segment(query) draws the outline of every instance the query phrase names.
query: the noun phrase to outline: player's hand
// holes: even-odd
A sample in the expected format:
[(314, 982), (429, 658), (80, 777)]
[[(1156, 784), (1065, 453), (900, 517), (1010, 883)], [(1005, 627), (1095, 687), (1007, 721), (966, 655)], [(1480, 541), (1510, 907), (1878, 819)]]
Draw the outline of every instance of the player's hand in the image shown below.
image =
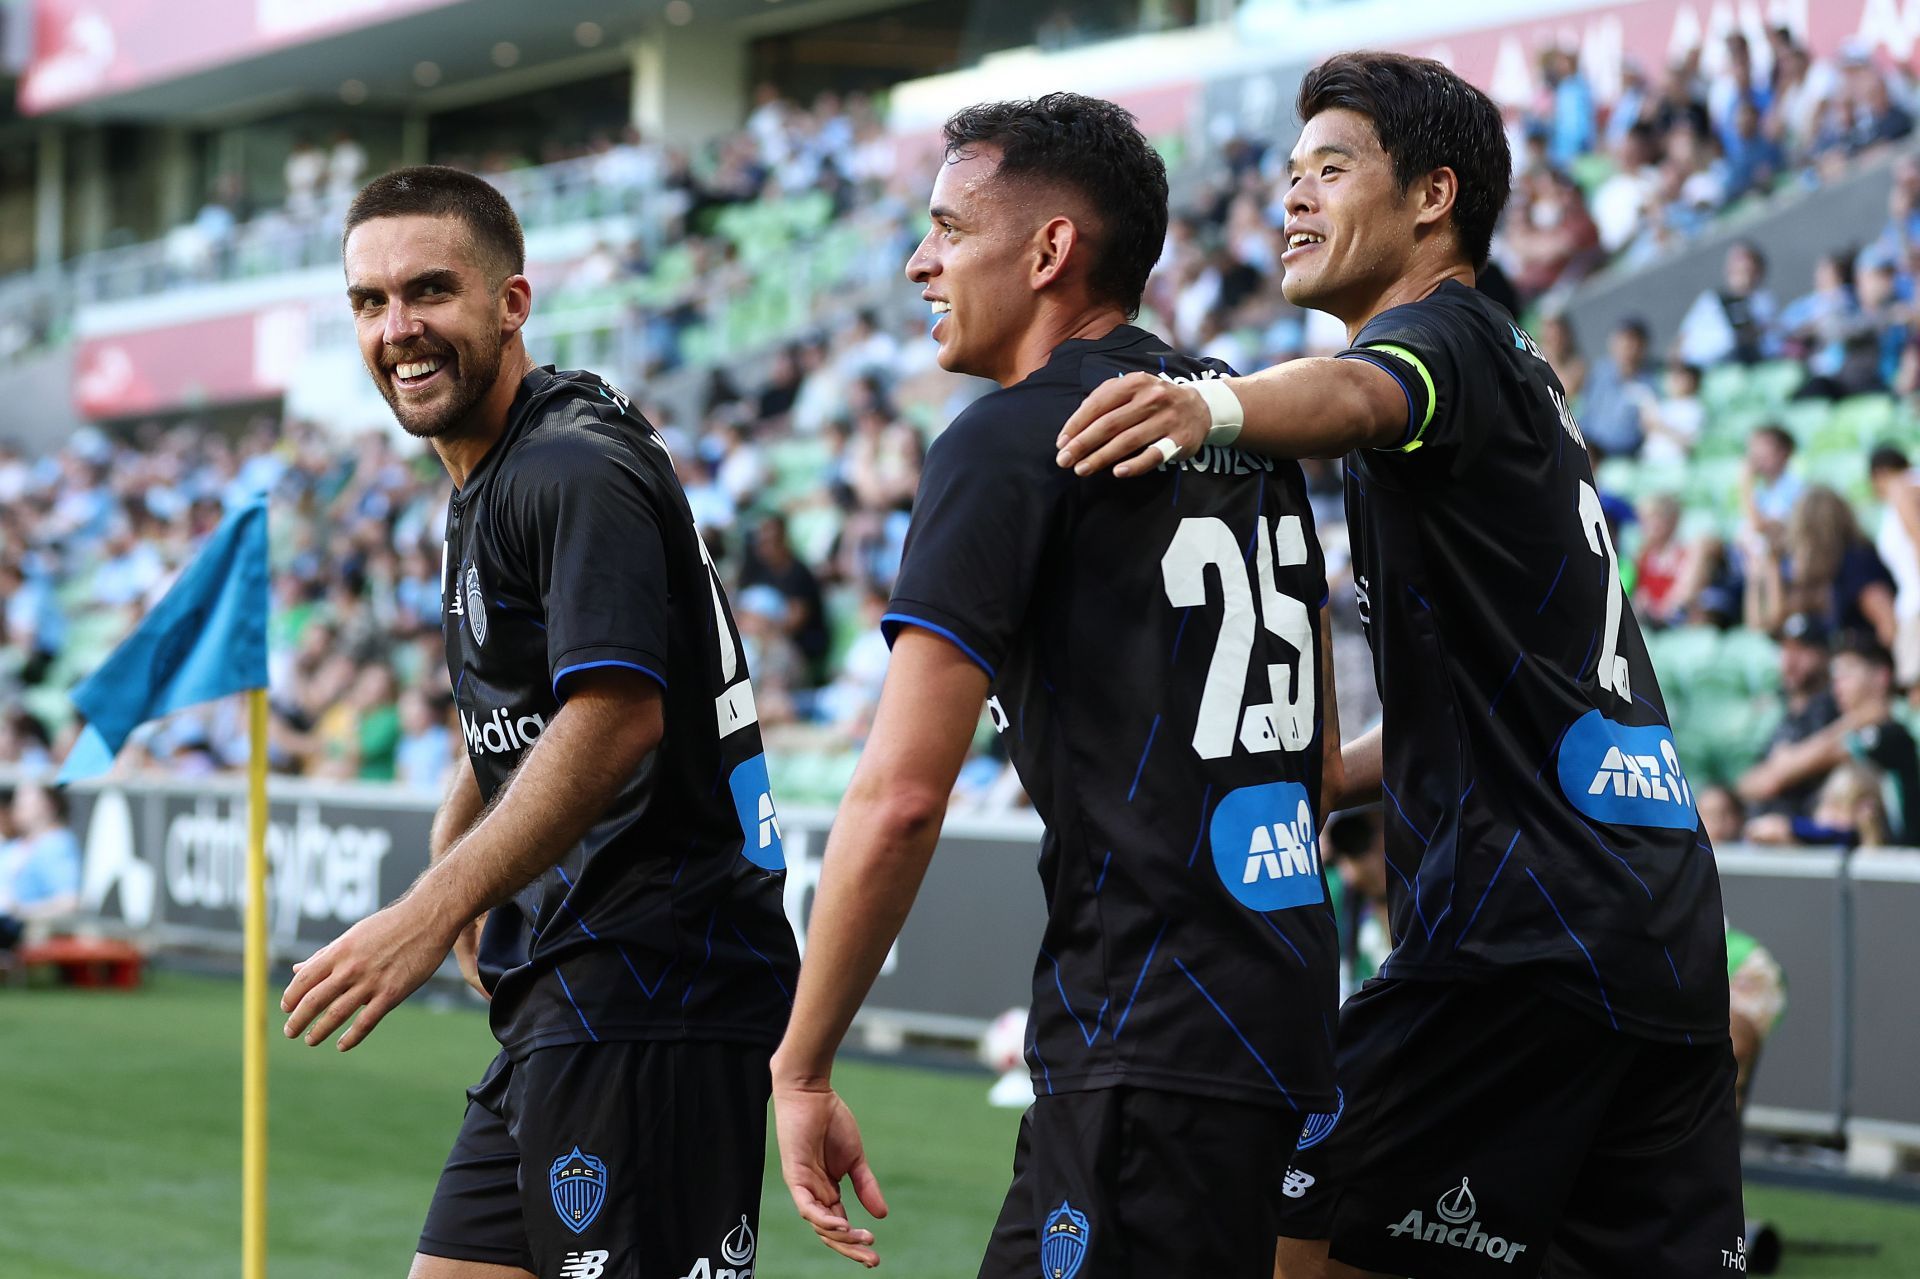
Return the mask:
[(483, 913), (461, 930), (454, 943), (453, 952), (461, 973), (467, 984), (483, 998), (490, 1002), (491, 996), (484, 986), (479, 974), (477, 953), (481, 934), (488, 916)]
[(885, 1218), (888, 1209), (877, 1181), (866, 1160), (858, 1126), (852, 1112), (830, 1087), (783, 1082), (775, 1078), (773, 1099), (782, 1173), (800, 1215), (829, 1248), (871, 1269), (880, 1263), (872, 1232), (852, 1226), (842, 1201), (841, 1180), (848, 1177), (861, 1205), (875, 1218)]
[(1167, 381), (1148, 373), (1135, 373), (1103, 382), (1091, 392), (1065, 424), (1057, 439), (1059, 465), (1083, 476), (1110, 469), (1121, 479), (1146, 474), (1163, 465), (1162, 454), (1153, 446), (1164, 437), (1179, 445), (1178, 457), (1190, 457), (1202, 447), (1213, 421), (1204, 398), (1193, 387)]
[(384, 1015), (426, 981), (446, 958), (456, 936), (434, 912), (414, 898), (404, 898), (359, 922), (294, 969), (295, 975), (280, 1000), (281, 1009), (290, 1014), (283, 1030), (288, 1039), (303, 1035), (309, 1047), (321, 1044), (358, 1012), (352, 1026), (338, 1039), (341, 1052), (351, 1049), (371, 1032)]

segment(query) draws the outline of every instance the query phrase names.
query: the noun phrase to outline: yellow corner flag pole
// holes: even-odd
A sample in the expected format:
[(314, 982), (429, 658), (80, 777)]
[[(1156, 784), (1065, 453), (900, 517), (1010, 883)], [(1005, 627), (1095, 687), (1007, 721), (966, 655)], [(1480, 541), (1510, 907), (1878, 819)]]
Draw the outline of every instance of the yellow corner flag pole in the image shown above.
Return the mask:
[(247, 692), (250, 713), (249, 826), (247, 870), (248, 892), (245, 922), (242, 1251), (243, 1279), (266, 1279), (267, 1107), (267, 1031), (268, 1027), (266, 858), (267, 804), (267, 690), (257, 687)]

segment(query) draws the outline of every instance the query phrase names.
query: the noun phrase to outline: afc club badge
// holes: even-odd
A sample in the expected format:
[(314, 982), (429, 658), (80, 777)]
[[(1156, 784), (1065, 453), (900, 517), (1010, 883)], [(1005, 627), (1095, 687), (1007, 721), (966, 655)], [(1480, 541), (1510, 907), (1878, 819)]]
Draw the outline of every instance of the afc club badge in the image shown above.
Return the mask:
[(468, 564), (464, 579), (464, 596), (468, 623), (477, 644), (484, 645), (488, 632), (488, 625), (485, 601), (476, 565)]
[(596, 1156), (582, 1153), (577, 1145), (568, 1153), (555, 1160), (550, 1167), (550, 1190), (555, 1209), (563, 1224), (576, 1235), (583, 1232), (593, 1221), (604, 1204), (608, 1182), (606, 1164)]
[(1043, 1279), (1073, 1279), (1080, 1270), (1085, 1259), (1090, 1237), (1089, 1223), (1086, 1215), (1073, 1209), (1064, 1199), (1062, 1204), (1047, 1217), (1041, 1235), (1041, 1268)]

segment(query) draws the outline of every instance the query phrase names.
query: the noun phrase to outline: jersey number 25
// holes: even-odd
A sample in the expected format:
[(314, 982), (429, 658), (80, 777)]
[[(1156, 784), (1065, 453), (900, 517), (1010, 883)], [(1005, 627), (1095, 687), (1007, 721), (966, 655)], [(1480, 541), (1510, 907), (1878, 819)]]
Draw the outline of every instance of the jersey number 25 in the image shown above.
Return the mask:
[[(1308, 555), (1300, 516), (1285, 516), (1274, 526), (1265, 516), (1257, 520), (1252, 581), (1243, 545), (1226, 522), (1216, 517), (1183, 518), (1160, 564), (1167, 597), (1175, 608), (1197, 607), (1207, 602), (1206, 569), (1211, 566), (1217, 574), (1223, 601), (1221, 628), (1207, 674), (1192, 746), (1203, 760), (1230, 756), (1237, 731), (1240, 744), (1253, 753), (1303, 749), (1313, 740), (1316, 685), (1311, 616), (1306, 602), (1282, 593), (1276, 583), (1276, 568), (1306, 564)], [(1257, 623), (1298, 651), (1295, 664), (1267, 663), (1269, 700), (1243, 706)]]

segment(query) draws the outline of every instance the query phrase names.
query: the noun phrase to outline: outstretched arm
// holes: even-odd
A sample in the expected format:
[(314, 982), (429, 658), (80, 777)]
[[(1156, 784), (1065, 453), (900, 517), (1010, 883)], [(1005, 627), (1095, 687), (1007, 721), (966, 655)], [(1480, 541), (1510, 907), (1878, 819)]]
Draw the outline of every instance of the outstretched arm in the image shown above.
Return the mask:
[(1243, 421), (1233, 447), (1283, 457), (1336, 457), (1353, 449), (1389, 447), (1401, 443), (1409, 434), (1410, 396), (1395, 376), (1366, 358), (1296, 359), (1250, 376), (1213, 380), (1206, 392), (1141, 372), (1108, 381), (1091, 391), (1058, 435), (1059, 464), (1085, 476), (1110, 468), (1122, 478), (1149, 473), (1166, 460), (1154, 444), (1163, 438), (1172, 440), (1182, 456), (1191, 456), (1207, 443), (1218, 415), (1207, 397), (1231, 396), (1218, 404), (1231, 417), (1236, 399)]
[(968, 749), (988, 688), (987, 674), (952, 643), (916, 626), (906, 626), (897, 636), (872, 732), (834, 822), (806, 935), (805, 955), (788, 1030), (773, 1060), (773, 1095), (783, 1175), (801, 1215), (831, 1249), (870, 1267), (879, 1263), (871, 1232), (851, 1227), (841, 1200), (840, 1180), (849, 1176), (859, 1200), (876, 1216), (885, 1216), (885, 1203), (866, 1160), (854, 1118), (831, 1088), (831, 1071), (837, 1049), (907, 915), (933, 853), (951, 791)]
[(344, 1052), (365, 1038), (387, 1012), (419, 987), (443, 961), (462, 928), (557, 863), (602, 816), (617, 793), (662, 738), (663, 717), (660, 687), (645, 675), (624, 668), (608, 667), (575, 674), (565, 701), (492, 808), (397, 901), (359, 923), (299, 966), (280, 1003), (290, 1015), (284, 1032), (317, 1046), (362, 1008), (338, 1044)]

